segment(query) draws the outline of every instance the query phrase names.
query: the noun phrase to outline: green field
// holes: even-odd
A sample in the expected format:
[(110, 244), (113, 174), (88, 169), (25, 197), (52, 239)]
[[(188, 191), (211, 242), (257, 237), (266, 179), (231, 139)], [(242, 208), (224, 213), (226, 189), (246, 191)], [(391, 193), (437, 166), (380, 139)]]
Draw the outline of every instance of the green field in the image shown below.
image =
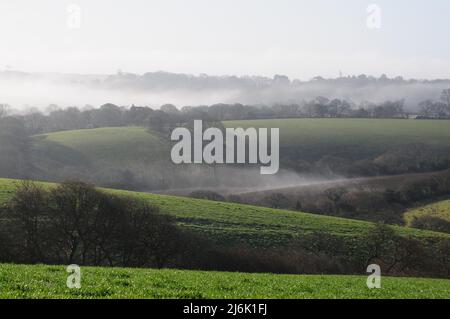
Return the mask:
[[(0, 265), (0, 298), (450, 298), (450, 280), (383, 278), (381, 290), (369, 290), (366, 286), (366, 276), (306, 276), (228, 273), (191, 271), (107, 268), (83, 268), (82, 290), (69, 290), (65, 285), (67, 274), (62, 266), (34, 266)], [(322, 232), (356, 241), (374, 226), (370, 222), (268, 208), (163, 195), (104, 189), (115, 194), (139, 198), (159, 207), (162, 212), (174, 216), (180, 226), (206, 236), (213, 242), (224, 245), (246, 244), (255, 247), (276, 247), (288, 245), (293, 239), (315, 232)], [(227, 127), (279, 127), (281, 135), (281, 154), (297, 153), (307, 158), (316, 159), (324, 155), (359, 157), (373, 156), (400, 145), (410, 143), (423, 143), (447, 148), (450, 144), (450, 121), (378, 120), (352, 119), (290, 119), (285, 120), (269, 120), (224, 122)], [(167, 160), (169, 144), (143, 128), (131, 127), (121, 127), (61, 132), (35, 136), (33, 146), (34, 164), (46, 173), (57, 167), (74, 166), (85, 168), (93, 167), (92, 172), (104, 164), (125, 168), (134, 164), (150, 165), (154, 162)], [(422, 239), (441, 237), (450, 238), (449, 234), (395, 226), (397, 233)], [(12, 196), (20, 181), (0, 178), (0, 205), (6, 203)], [(439, 215), (448, 214), (449, 201), (429, 206), (434, 213), (438, 207)], [(414, 214), (431, 211), (426, 206)], [(49, 183), (41, 183), (45, 187), (54, 187)]]
[(199, 299), (209, 298), (218, 299), (265, 299), (269, 298), (296, 299), (321, 298), (341, 299), (350, 298), (428, 298), (450, 298), (450, 280), (382, 277), (381, 289), (367, 289), (365, 276), (324, 276), (253, 274), (193, 271), (81, 267), (81, 289), (70, 289), (66, 287), (67, 274), (64, 266), (49, 266), (41, 265), (29, 266), (0, 264), (0, 298), (55, 298), (98, 299), (102, 298)]
[[(223, 123), (227, 127), (276, 127), (280, 128), (280, 156), (290, 156), (293, 152), (300, 158), (311, 160), (316, 160), (325, 155), (341, 156), (345, 158), (367, 158), (379, 155), (384, 152), (402, 145), (414, 143), (420, 143), (438, 147), (448, 148), (450, 144), (450, 121), (379, 119), (273, 119), (265, 120), (229, 121)], [(136, 127), (113, 127), (51, 133), (34, 137), (34, 151), (38, 159), (38, 165), (42, 161), (48, 165), (48, 161), (60, 164), (79, 166), (105, 162), (113, 164), (148, 163), (159, 160), (169, 160), (169, 144), (156, 135), (148, 132), (144, 128)]]
[(65, 131), (42, 135), (34, 136), (34, 152), (40, 155), (39, 157), (70, 165), (79, 166), (97, 162), (105, 162), (117, 164), (146, 163), (161, 159), (168, 151), (168, 146), (157, 136), (140, 127), (109, 127), (105, 128), (90, 129), (71, 131)]
[(318, 159), (325, 155), (330, 155), (355, 158), (361, 158), (379, 155), (381, 153), (405, 144), (416, 143), (421, 143), (433, 146), (449, 148), (450, 142), (450, 121), (386, 119), (281, 119), (277, 120), (272, 119), (268, 120), (228, 121), (223, 124), (228, 127), (280, 128), (280, 154), (287, 154), (295, 149), (298, 154), (307, 159)]
[[(116, 194), (136, 197), (146, 201), (151, 204), (160, 207), (162, 212), (175, 216), (177, 221), (180, 225), (198, 233), (208, 236), (211, 240), (221, 244), (230, 245), (241, 243), (257, 247), (283, 246), (299, 236), (313, 232), (325, 232), (330, 234), (352, 238), (357, 238), (365, 234), (372, 228), (373, 224), (369, 222), (319, 215), (252, 206), (221, 202), (216, 202), (189, 198), (114, 190), (106, 190)], [(438, 233), (403, 227), (394, 227), (400, 234), (409, 235), (420, 238), (450, 237), (449, 234)], [(0, 179), (0, 202), (5, 202), (13, 195), (15, 187), (19, 184), (17, 180)]]
[(410, 225), (414, 218), (424, 217), (427, 216), (432, 217), (436, 217), (450, 222), (450, 200), (444, 200), (421, 207), (413, 209), (408, 211), (404, 214), (404, 218), (407, 225)]

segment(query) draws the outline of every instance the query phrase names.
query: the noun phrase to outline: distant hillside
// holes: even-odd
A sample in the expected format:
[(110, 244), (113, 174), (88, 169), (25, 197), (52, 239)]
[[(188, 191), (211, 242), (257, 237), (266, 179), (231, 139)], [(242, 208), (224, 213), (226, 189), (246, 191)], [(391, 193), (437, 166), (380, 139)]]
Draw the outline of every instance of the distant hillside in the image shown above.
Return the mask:
[(154, 181), (154, 187), (158, 188), (161, 183), (161, 166), (170, 155), (170, 146), (157, 135), (150, 133), (145, 128), (131, 127), (122, 127), (118, 128), (104, 128), (58, 132), (50, 134), (34, 136), (32, 150), (35, 178), (49, 180), (80, 179), (94, 182), (98, 184), (121, 188), (140, 188), (149, 187), (150, 181)]
[[(450, 160), (450, 121), (373, 119), (285, 119), (281, 120), (224, 121), (225, 127), (280, 127), (280, 149), (281, 171), (276, 177), (262, 177), (256, 166), (239, 167), (235, 165), (200, 166), (196, 165), (172, 165), (170, 158), (171, 142), (157, 134), (148, 132), (145, 128), (135, 127), (117, 127), (57, 132), (33, 137), (33, 163), (36, 171), (33, 177), (39, 180), (47, 180), (60, 181), (69, 178), (88, 180), (107, 187), (147, 190), (156, 190), (190, 188), (226, 189), (251, 187), (256, 188), (280, 188), (299, 185), (313, 181), (318, 176), (357, 176), (399, 174), (446, 169)], [(310, 175), (306, 179), (302, 174)]]
[(149, 163), (164, 159), (165, 151), (169, 150), (169, 145), (156, 135), (151, 133), (140, 127), (123, 127), (117, 128), (111, 127), (103, 128), (69, 131), (65, 131), (42, 135), (38, 135), (34, 137), (34, 150), (40, 156), (46, 156), (51, 160), (62, 165), (69, 164), (82, 165), (100, 163), (115, 163), (120, 165), (124, 165), (132, 163)]
[[(226, 121), (223, 125), (230, 127), (280, 128), (280, 153), (281, 157), (294, 153), (298, 154), (299, 159), (311, 160), (318, 159), (326, 155), (331, 156), (340, 156), (351, 159), (362, 159), (409, 144), (421, 144), (444, 148), (450, 146), (450, 121), (422, 120), (370, 119), (281, 119), (279, 120), (260, 120)], [(73, 160), (57, 153), (76, 152), (70, 155), (81, 160), (95, 161), (130, 162), (151, 162), (157, 160), (168, 160), (164, 157), (169, 154), (170, 148), (167, 141), (141, 127), (114, 127), (71, 131), (66, 131), (34, 136), (35, 149), (40, 155), (47, 156), (61, 162)]]
[(417, 227), (425, 229), (438, 229), (450, 233), (450, 200), (443, 200), (427, 205), (409, 210), (404, 214), (405, 225)]
[(297, 154), (299, 159), (309, 160), (314, 159), (319, 159), (323, 156), (337, 156), (345, 158), (361, 159), (378, 155), (389, 150), (393, 150), (403, 145), (414, 144), (422, 144), (446, 148), (450, 146), (450, 121), (383, 119), (284, 119), (229, 121), (224, 122), (225, 127), (253, 127), (258, 128), (271, 127), (280, 128), (280, 155)]

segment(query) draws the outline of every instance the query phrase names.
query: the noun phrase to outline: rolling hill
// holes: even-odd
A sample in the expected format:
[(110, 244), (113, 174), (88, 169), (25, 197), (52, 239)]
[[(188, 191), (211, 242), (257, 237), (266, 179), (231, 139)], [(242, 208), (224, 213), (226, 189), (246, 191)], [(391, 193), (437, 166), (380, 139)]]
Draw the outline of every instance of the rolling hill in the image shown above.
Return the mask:
[(91, 182), (100, 185), (123, 189), (152, 189), (165, 187), (165, 180), (169, 179), (171, 170), (167, 169), (167, 159), (170, 159), (170, 145), (162, 139), (157, 134), (148, 132), (144, 127), (107, 127), (101, 128), (58, 132), (33, 136), (32, 143), (32, 159), (33, 171), (32, 178), (37, 180), (58, 181), (69, 179), (77, 179)]
[[(371, 167), (381, 164), (388, 168), (403, 165), (411, 165), (406, 170), (429, 165), (425, 163), (436, 160), (439, 164), (435, 170), (447, 168), (445, 163), (450, 157), (450, 121), (375, 119), (283, 119), (275, 120), (224, 121), (225, 127), (280, 127), (280, 146), (281, 168), (287, 168), (283, 176), (276, 176), (274, 180), (263, 180), (258, 171), (231, 165), (220, 165), (216, 167), (192, 165), (178, 166), (172, 164), (170, 158), (170, 142), (158, 134), (148, 132), (144, 127), (114, 127), (58, 132), (34, 136), (32, 150), (33, 178), (39, 180), (61, 181), (68, 178), (76, 178), (90, 181), (106, 187), (147, 190), (157, 190), (202, 187), (208, 188), (253, 187), (276, 185), (281, 188), (289, 180), (290, 185), (299, 180), (291, 170), (299, 168), (306, 162), (306, 173), (316, 168), (316, 162), (324, 158), (330, 160), (324, 166), (337, 164), (349, 168), (354, 167), (353, 161), (378, 160)], [(405, 145), (417, 145), (410, 157), (382, 156), (385, 152), (394, 151)], [(420, 159), (421, 154), (416, 154), (423, 146), (430, 147), (423, 151), (425, 159)], [(411, 158), (419, 158), (418, 163), (411, 163)], [(364, 174), (365, 169), (360, 169), (357, 174)], [(240, 178), (239, 184), (234, 180)]]
[[(367, 233), (374, 226), (370, 222), (281, 210), (231, 203), (211, 201), (163, 195), (116, 190), (104, 190), (120, 195), (135, 197), (146, 201), (151, 204), (159, 207), (162, 212), (172, 215), (181, 226), (208, 237), (213, 242), (224, 245), (243, 244), (256, 247), (266, 247), (285, 246), (300, 235), (308, 234), (314, 232), (323, 232), (338, 236), (343, 236), (347, 238), (357, 238)], [(395, 226), (396, 230), (401, 234), (408, 235), (418, 238), (427, 239), (438, 237), (450, 237), (450, 235), (446, 234), (403, 227)], [(13, 194), (18, 184), (18, 180), (0, 179), (0, 203), (5, 203)], [(42, 184), (49, 188), (53, 184)]]
[[(193, 299), (214, 298), (365, 298), (373, 299), (382, 298), (449, 298), (450, 280), (440, 279), (382, 277), (382, 289), (371, 290), (366, 287), (366, 276), (318, 275), (290, 275), (231, 273), (211, 271), (201, 271), (137, 269), (98, 267), (82, 267), (82, 288), (73, 290), (66, 288), (67, 273), (64, 266), (0, 264), (0, 298), (74, 298), (78, 299), (107, 298), (189, 298)], [(180, 226), (207, 236), (208, 240), (229, 246), (239, 243), (261, 248), (286, 245), (298, 235), (319, 231), (355, 240), (374, 226), (368, 222), (229, 203), (118, 190), (101, 189), (114, 194), (139, 198), (159, 207), (161, 211), (174, 216)], [(434, 240), (438, 238), (450, 238), (450, 235), (446, 234), (403, 227), (394, 227), (401, 234), (423, 240)], [(0, 204), (5, 204), (14, 192), (20, 180), (0, 179)], [(41, 183), (43, 187), (52, 187), (56, 184)]]
[[(421, 143), (438, 147), (448, 147), (450, 143), (450, 121), (378, 119), (286, 119), (272, 120), (256, 120), (227, 121), (223, 124), (228, 127), (280, 128), (280, 148), (284, 151), (294, 150), (306, 158), (319, 158), (325, 155), (330, 155), (359, 158), (367, 156), (374, 156), (384, 151), (406, 144)], [(169, 155), (168, 151), (169, 147), (168, 143), (155, 134), (147, 132), (145, 128), (135, 127), (110, 127), (102, 128), (72, 131), (64, 131), (34, 136), (34, 152), (61, 163), (74, 164), (81, 164), (94, 161), (119, 163), (138, 162), (150, 162), (161, 159), (168, 160), (163, 155)]]
[(168, 145), (161, 140), (156, 134), (149, 133), (146, 129), (139, 127), (108, 127), (102, 128), (71, 131), (64, 131), (41, 135), (34, 136), (34, 151), (43, 158), (62, 164), (74, 165), (79, 166), (95, 163), (109, 163), (121, 165), (132, 163), (150, 163), (154, 161), (160, 160), (168, 149)]
[(450, 222), (450, 200), (444, 200), (442, 201), (436, 202), (428, 205), (412, 209), (408, 211), (404, 214), (404, 218), (407, 225), (411, 225), (412, 221), (416, 218), (428, 216), (429, 217), (433, 217), (441, 219)]
[(225, 127), (244, 127), (267, 128), (276, 127), (280, 128), (280, 154), (294, 152), (301, 158), (308, 160), (320, 159), (324, 155), (358, 159), (376, 156), (388, 150), (397, 148), (402, 145), (418, 143), (447, 148), (450, 144), (450, 121), (387, 119), (350, 119), (338, 118), (316, 119), (305, 118), (301, 119), (284, 119), (229, 121), (224, 122)]

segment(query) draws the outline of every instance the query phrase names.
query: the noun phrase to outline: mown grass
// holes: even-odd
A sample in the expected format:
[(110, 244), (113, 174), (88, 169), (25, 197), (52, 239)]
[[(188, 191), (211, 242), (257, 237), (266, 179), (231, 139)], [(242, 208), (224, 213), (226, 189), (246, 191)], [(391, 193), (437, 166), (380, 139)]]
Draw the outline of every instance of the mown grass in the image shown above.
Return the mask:
[(280, 299), (335, 298), (450, 298), (450, 280), (382, 277), (382, 289), (367, 289), (366, 276), (322, 276), (253, 274), (195, 271), (85, 267), (81, 267), (81, 289), (69, 289), (66, 285), (67, 275), (64, 266), (35, 265), (31, 266), (0, 264), (0, 298), (53, 298), (99, 299), (103, 298), (202, 299), (206, 298), (227, 299), (282, 298)]
[[(117, 190), (105, 190), (119, 195), (135, 197), (146, 201), (151, 204), (159, 207), (162, 212), (174, 216), (180, 225), (193, 231), (208, 237), (212, 241), (224, 245), (243, 244), (256, 247), (265, 247), (284, 246), (299, 236), (315, 232), (322, 232), (357, 240), (361, 236), (365, 234), (373, 227), (372, 223), (368, 222), (334, 217), (260, 207), (179, 197)], [(394, 227), (401, 234), (421, 238), (450, 237), (450, 235), (446, 234), (403, 227)], [(19, 182), (16, 180), (0, 179), (0, 203), (5, 202), (12, 196)], [(48, 187), (53, 184), (42, 184)]]
[(404, 214), (404, 219), (407, 225), (411, 225), (414, 219), (427, 216), (428, 217), (434, 217), (442, 219), (450, 222), (450, 200), (444, 200), (421, 207), (412, 209), (408, 211)]

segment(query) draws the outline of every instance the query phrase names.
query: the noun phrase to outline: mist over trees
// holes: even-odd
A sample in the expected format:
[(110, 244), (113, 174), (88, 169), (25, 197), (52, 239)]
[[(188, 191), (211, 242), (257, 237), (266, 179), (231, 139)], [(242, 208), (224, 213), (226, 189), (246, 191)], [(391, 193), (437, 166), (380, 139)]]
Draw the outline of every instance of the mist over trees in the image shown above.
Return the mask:
[[(108, 167), (104, 165), (95, 169), (91, 167), (73, 167), (65, 163), (60, 167), (54, 165), (53, 159), (43, 161), (39, 161), (46, 158), (44, 152), (32, 147), (32, 141), (41, 138), (34, 135), (69, 130), (90, 129), (94, 128), (138, 126), (146, 129), (169, 143), (170, 132), (175, 128), (181, 126), (190, 127), (194, 120), (203, 120), (205, 126), (223, 127), (221, 121), (232, 120), (292, 118), (385, 118), (406, 119), (412, 117), (420, 119), (439, 119), (450, 118), (449, 90), (447, 89), (435, 96), (436, 100), (430, 100), (421, 104), (424, 109), (418, 113), (411, 113), (405, 110), (405, 99), (386, 101), (379, 103), (364, 101), (358, 104), (349, 100), (319, 96), (310, 100), (303, 100), (296, 103), (264, 105), (228, 104), (224, 103), (207, 106), (184, 106), (180, 108), (172, 104), (164, 104), (158, 110), (147, 106), (120, 106), (110, 103), (105, 104), (98, 108), (90, 106), (62, 108), (54, 104), (50, 105), (43, 111), (35, 108), (26, 113), (20, 113), (4, 103), (1, 108), (0, 127), (0, 172), (2, 177), (21, 178), (33, 176), (40, 179), (56, 181), (72, 178), (86, 180), (103, 186), (130, 189), (166, 189), (176, 178), (178, 186), (183, 184), (174, 170), (161, 169), (171, 163), (152, 163), (153, 170), (146, 166), (145, 170), (158, 176), (153, 178), (143, 177), (143, 167)], [(358, 163), (353, 159), (325, 156), (323, 151), (319, 152), (321, 156), (310, 158), (299, 157), (297, 150), (283, 150), (284, 155), (281, 159), (282, 168), (294, 171), (300, 174), (312, 174), (320, 176), (332, 176), (336, 174), (348, 177), (421, 172), (448, 168), (445, 155), (430, 150), (425, 157), (411, 148), (388, 154), (359, 154)], [(167, 177), (167, 171), (174, 173), (172, 177)], [(205, 168), (204, 177), (211, 175)], [(185, 182), (190, 179), (185, 175)], [(389, 158), (389, 163), (383, 163)]]
[(444, 89), (441, 94), (439, 100), (432, 100), (428, 99), (419, 103), (419, 108), (420, 106), (419, 112), (420, 116), (424, 118), (443, 119), (448, 118), (450, 113), (450, 89)]
[[(201, 119), (207, 122), (215, 122), (229, 120), (290, 118), (407, 118), (412, 115), (421, 118), (450, 118), (450, 88), (442, 91), (441, 95), (438, 101), (428, 100), (419, 103), (420, 110), (417, 114), (406, 111), (404, 99), (377, 103), (366, 101), (357, 104), (351, 101), (343, 99), (330, 99), (320, 96), (310, 100), (303, 100), (297, 103), (265, 105), (246, 105), (238, 103), (232, 104), (221, 103), (208, 106), (185, 106), (179, 109), (174, 104), (164, 104), (158, 110), (147, 106), (134, 106), (128, 107), (107, 103), (96, 109), (92, 107), (85, 107), (81, 109), (76, 107), (60, 108), (56, 105), (49, 105), (45, 113), (35, 108), (24, 114), (13, 115), (17, 120), (21, 121), (30, 135), (57, 131), (120, 126), (145, 126), (157, 132), (166, 133), (173, 128), (192, 121)], [(3, 107), (1, 113), (6, 114), (15, 111), (10, 108)]]
[(298, 103), (302, 100), (311, 100), (320, 95), (329, 99), (337, 98), (359, 104), (366, 100), (379, 104), (387, 100), (395, 101), (405, 99), (405, 111), (417, 112), (419, 102), (429, 99), (433, 99), (443, 90), (450, 87), (450, 80), (419, 80), (397, 77), (391, 78), (385, 75), (378, 77), (362, 74), (327, 79), (319, 76), (307, 81), (287, 78), (284, 74), (271, 77), (255, 76), (236, 76), (228, 75), (222, 76), (178, 74), (165, 72), (149, 72), (141, 75), (123, 72), (110, 75), (90, 75), (31, 73), (5, 71), (0, 73), (0, 103), (8, 103), (17, 109), (23, 110), (33, 106), (43, 109), (50, 104), (57, 104), (62, 106), (94, 104), (99, 105), (105, 102), (105, 97), (119, 105), (148, 105), (154, 108), (168, 102), (180, 105), (211, 105), (219, 103), (233, 104), (238, 103), (249, 105), (265, 105)]
[[(64, 108), (54, 104), (49, 105), (44, 109), (32, 108), (25, 112), (21, 112), (6, 104), (0, 104), (0, 147), (3, 151), (0, 155), (0, 172), (2, 177), (21, 178), (32, 177), (40, 180), (57, 181), (73, 178), (91, 182), (106, 187), (140, 190), (159, 190), (177, 186), (182, 187), (192, 186), (194, 180), (202, 187), (213, 185), (223, 185), (224, 180), (233, 185), (230, 178), (232, 171), (206, 167), (202, 170), (193, 169), (189, 173), (181, 172), (183, 168), (174, 168), (165, 160), (126, 165), (100, 164), (93, 160), (86, 160), (81, 153), (71, 153), (63, 158), (49, 158), (46, 153), (47, 147), (32, 147), (36, 141), (46, 137), (37, 135), (60, 131), (112, 127), (136, 126), (145, 128), (151, 133), (164, 140), (166, 145), (170, 146), (169, 136), (173, 129), (180, 126), (189, 127), (194, 120), (203, 120), (205, 126), (223, 127), (221, 121), (232, 120), (293, 118), (385, 118), (406, 119), (411, 117), (421, 119), (439, 119), (450, 118), (449, 89), (445, 89), (420, 105), (424, 108), (418, 113), (407, 111), (406, 98), (376, 102), (365, 100), (359, 103), (346, 99), (317, 96), (311, 99), (303, 99), (288, 103), (260, 104), (224, 103), (208, 105), (179, 106), (172, 104), (164, 104), (157, 108), (141, 105), (123, 106), (111, 103), (104, 104), (98, 108), (88, 105), (80, 108), (73, 106)], [(448, 168), (447, 154), (444, 150), (440, 153), (433, 150), (424, 155), (420, 151), (424, 146), (413, 147), (409, 144), (408, 149), (400, 149), (396, 152), (358, 152), (357, 156), (343, 153), (338, 145), (333, 149), (316, 149), (316, 153), (312, 152), (302, 152), (298, 149), (282, 149), (281, 168), (302, 175), (326, 177), (343, 176), (347, 177), (374, 176), (386, 174), (401, 174), (423, 172)], [(288, 78), (278, 75), (275, 80), (280, 86), (293, 84)], [(250, 186), (260, 184), (260, 179), (247, 178)], [(396, 82), (406, 81), (401, 79), (394, 80), (386, 79), (377, 81)], [(357, 81), (375, 81), (369, 78), (362, 78)], [(67, 158), (76, 158), (80, 161), (75, 163)], [(317, 79), (317, 81), (329, 81), (324, 79)]]
[(4, 117), (8, 114), (10, 110), (10, 106), (7, 104), (0, 104), (0, 118)]

